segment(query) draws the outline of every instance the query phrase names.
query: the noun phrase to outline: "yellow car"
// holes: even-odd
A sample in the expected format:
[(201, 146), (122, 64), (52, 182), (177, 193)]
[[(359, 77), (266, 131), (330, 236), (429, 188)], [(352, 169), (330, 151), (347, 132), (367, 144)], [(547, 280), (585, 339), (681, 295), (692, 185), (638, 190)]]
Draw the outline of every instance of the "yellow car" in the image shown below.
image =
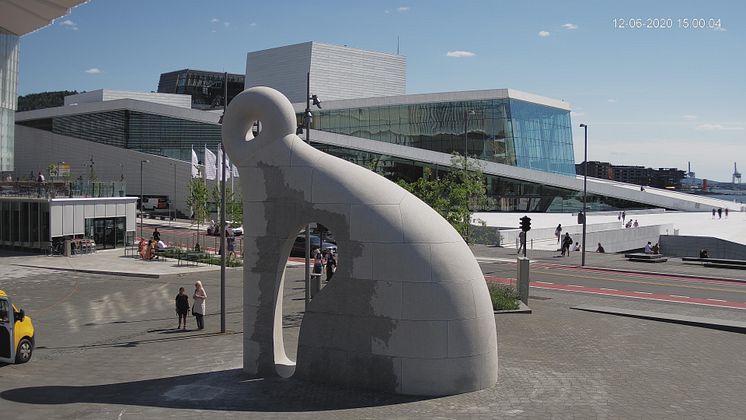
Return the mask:
[(32, 321), (30, 317), (26, 316), (23, 310), (19, 310), (10, 300), (7, 294), (2, 290), (0, 290), (0, 362), (9, 363), (24, 363), (30, 360), (34, 347), (34, 329)]

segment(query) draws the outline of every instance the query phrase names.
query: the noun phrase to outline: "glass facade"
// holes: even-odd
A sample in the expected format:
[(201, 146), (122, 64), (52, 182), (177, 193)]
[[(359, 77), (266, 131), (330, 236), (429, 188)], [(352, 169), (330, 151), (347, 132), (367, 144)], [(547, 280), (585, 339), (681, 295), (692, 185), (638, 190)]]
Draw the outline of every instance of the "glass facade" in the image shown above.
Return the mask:
[[(490, 204), (486, 207), (474, 211), (531, 212), (579, 212), (582, 208), (582, 192), (565, 189), (486, 174), (485, 179)], [(451, 168), (436, 166), (413, 160), (317, 143), (311, 143), (317, 149), (372, 170), (393, 181), (402, 179), (411, 182), (423, 176), (424, 168), (430, 167), (434, 176), (439, 176)], [(647, 205), (591, 194), (587, 195), (589, 211), (611, 211), (621, 209), (638, 209), (651, 207)]]
[(14, 171), (14, 121), (17, 98), (16, 99), (17, 83), (19, 48), (19, 36), (4, 32), (0, 28), (0, 172), (10, 171)]
[(64, 116), (45, 119), (23, 121), (18, 124), (49, 131), (58, 134), (148, 153), (187, 161), (191, 161), (191, 151), (192, 145), (201, 161), (205, 144), (209, 149), (216, 150), (221, 140), (221, 129), (219, 125), (127, 110), (112, 111)]
[[(225, 77), (223, 73), (184, 69), (173, 72), (161, 74), (158, 87), (158, 93), (189, 94), (192, 98), (192, 108), (199, 109), (215, 109), (222, 108), (223, 102)], [(227, 77), (228, 103), (236, 95), (244, 90), (244, 75), (228, 73)]]
[(573, 176), (575, 172), (570, 116), (570, 111), (529, 102), (508, 98), (498, 99), (394, 105), (358, 108), (326, 110), (314, 110), (312, 128), (320, 130), (446, 153), (456, 152), (480, 159), (520, 167)]

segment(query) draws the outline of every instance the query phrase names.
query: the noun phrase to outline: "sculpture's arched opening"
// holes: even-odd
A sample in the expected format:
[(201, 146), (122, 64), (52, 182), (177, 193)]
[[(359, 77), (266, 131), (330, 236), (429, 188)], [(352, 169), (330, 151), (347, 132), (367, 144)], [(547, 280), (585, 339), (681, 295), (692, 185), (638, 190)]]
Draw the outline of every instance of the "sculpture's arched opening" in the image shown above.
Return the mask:
[[(275, 363), (277, 374), (281, 377), (287, 378), (294, 374), (298, 350), (298, 342), (303, 319), (305, 312), (305, 268), (301, 265), (289, 269), (285, 265), (280, 276), (280, 282), (277, 289), (277, 299), (275, 309)], [(319, 297), (327, 283), (326, 263), (328, 256), (324, 257), (324, 264), (319, 274), (314, 272), (314, 252), (317, 248), (323, 253), (332, 253), (336, 263), (338, 253), (333, 234), (327, 227), (320, 223), (311, 222), (310, 239), (311, 249), (309, 270), (312, 276), (318, 276), (318, 284), (321, 288), (313, 297)], [(297, 231), (295, 238), (289, 238), (283, 251), (286, 260), (288, 255), (296, 259), (305, 257), (305, 224)]]

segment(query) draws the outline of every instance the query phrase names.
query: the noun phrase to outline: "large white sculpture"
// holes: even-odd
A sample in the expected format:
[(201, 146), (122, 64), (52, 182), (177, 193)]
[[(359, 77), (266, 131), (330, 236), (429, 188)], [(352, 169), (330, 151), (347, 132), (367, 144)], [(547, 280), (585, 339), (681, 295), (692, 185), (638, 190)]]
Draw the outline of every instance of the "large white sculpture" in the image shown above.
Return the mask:
[[(491, 387), (497, 380), (497, 347), (495, 323), (488, 292), (482, 273), (469, 248), (450, 224), (423, 202), (395, 184), (369, 170), (314, 149), (296, 136), (296, 117), (291, 103), (280, 93), (272, 88), (256, 87), (244, 91), (233, 99), (224, 117), (222, 134), (226, 150), (240, 171), (244, 209), (244, 371), (260, 376), (291, 375), (294, 364), (285, 354), (282, 332), (282, 294), (286, 261), (299, 230), (311, 221), (323, 224), (333, 232), (339, 249), (338, 268), (334, 278), (309, 304), (300, 329), (295, 375), (305, 379), (414, 395), (448, 395)], [(261, 133), (253, 138), (251, 128), (259, 120)]]

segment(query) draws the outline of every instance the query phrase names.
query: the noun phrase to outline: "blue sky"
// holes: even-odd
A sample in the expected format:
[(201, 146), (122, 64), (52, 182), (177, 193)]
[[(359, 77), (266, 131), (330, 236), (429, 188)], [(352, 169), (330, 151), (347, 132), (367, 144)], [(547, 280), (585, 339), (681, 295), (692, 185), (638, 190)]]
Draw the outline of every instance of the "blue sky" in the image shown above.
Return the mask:
[[(685, 169), (689, 160), (698, 177), (730, 181), (735, 160), (746, 170), (746, 3), (735, 0), (692, 1), (594, 1), (590, 0), (482, 1), (353, 1), (127, 0), (91, 0), (54, 24), (22, 38), (19, 95), (48, 90), (92, 90), (100, 88), (145, 91), (156, 90), (159, 73), (186, 68), (244, 73), (246, 52), (312, 40), (378, 51), (395, 52), (399, 36), (401, 54), (407, 56), (407, 92), (415, 93), (481, 89), (511, 88), (567, 101), (572, 105), (576, 162), (583, 160), (583, 134), (578, 124), (589, 124), (589, 160)], [(650, 19), (671, 19), (673, 28), (629, 28), (629, 20), (639, 18), (645, 27)], [(703, 19), (706, 25), (720, 21), (720, 28), (692, 29), (694, 19)], [(628, 28), (615, 28), (614, 19), (626, 21)], [(679, 19), (688, 19), (690, 28), (681, 28)]]

